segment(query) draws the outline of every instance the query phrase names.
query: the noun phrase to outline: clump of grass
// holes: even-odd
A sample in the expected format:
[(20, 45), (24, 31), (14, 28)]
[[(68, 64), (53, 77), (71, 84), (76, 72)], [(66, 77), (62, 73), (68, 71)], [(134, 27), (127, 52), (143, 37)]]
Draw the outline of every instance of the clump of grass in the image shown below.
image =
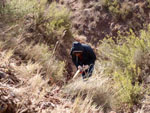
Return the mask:
[(65, 63), (62, 61), (57, 60), (52, 54), (52, 50), (50, 50), (48, 45), (44, 44), (37, 44), (33, 46), (31, 43), (30, 45), (26, 46), (24, 50), (22, 50), (22, 55), (23, 53), (26, 57), (26, 60), (30, 60), (26, 63), (28, 64), (24, 64), (18, 67), (20, 68), (17, 68), (21, 71), (18, 71), (24, 74), (22, 75), (29, 76), (33, 76), (37, 71), (42, 69), (46, 75), (47, 79), (51, 79), (55, 80), (52, 82), (59, 80), (63, 80), (63, 74), (65, 71)]
[[(23, 24), (23, 20), (25, 24), (26, 25), (22, 25), (22, 27), (25, 31), (24, 35), (25, 34), (29, 34), (29, 33), (32, 29), (32, 34), (30, 37), (33, 39), (31, 40), (41, 41), (43, 40), (48, 43), (48, 42), (52, 42), (55, 43), (65, 30), (69, 31), (71, 25), (70, 20), (70, 13), (68, 9), (64, 6), (61, 6), (54, 2), (53, 3), (49, 5), (47, 4), (47, 0), (39, 0), (41, 1), (33, 0), (22, 0), (24, 1), (16, 0), (12, 0), (8, 2), (7, 1), (5, 7), (2, 8), (4, 13), (3, 15), (7, 15), (9, 18), (7, 19), (11, 20), (11, 18), (16, 21), (16, 20), (20, 20), (19, 23)], [(33, 18), (29, 17), (32, 15)], [(39, 39), (36, 38), (39, 37)], [(40, 38), (41, 37), (43, 38)]]
[(126, 103), (130, 107), (138, 103), (140, 103), (140, 100), (144, 91), (143, 88), (142, 82), (144, 82), (144, 78), (149, 74), (148, 68), (149, 70), (149, 59), (148, 55), (150, 52), (149, 50), (150, 46), (150, 38), (149, 36), (150, 32), (150, 28), (149, 26), (147, 31), (143, 30), (142, 29), (140, 37), (137, 37), (131, 30), (128, 36), (119, 36), (117, 40), (117, 45), (116, 43), (112, 38), (106, 39), (103, 40), (99, 48), (100, 54), (101, 56), (100, 61), (104, 70), (104, 74), (113, 78), (114, 82), (115, 85), (113, 86), (115, 90), (119, 90), (116, 94), (116, 98), (118, 99), (118, 105), (122, 103)]
[(37, 44), (33, 46), (31, 43), (30, 45), (26, 46), (25, 50), (24, 48), (23, 54), (27, 55), (26, 58), (29, 59), (33, 59), (35, 61), (41, 63), (39, 64), (44, 64), (45, 63), (50, 59), (52, 54), (50, 50), (49, 51), (49, 46), (45, 44)]
[(5, 45), (3, 41), (0, 41), (0, 51), (2, 51), (4, 46)]
[(2, 0), (0, 3), (0, 14), (4, 13), (3, 12), (4, 2)]
[(46, 65), (47, 67), (47, 72), (46, 70), (47, 74), (46, 72), (47, 76), (46, 74), (47, 79), (51, 79), (52, 84), (54, 81), (54, 83), (61, 80), (62, 81), (64, 81), (64, 76), (63, 75), (65, 71), (65, 63), (61, 61), (56, 60), (55, 58), (50, 58), (52, 59), (48, 60), (48, 64)]
[(14, 54), (14, 50), (12, 49), (8, 50), (6, 50), (2, 52), (1, 51), (1, 56), (2, 62), (0, 63), (9, 63), (10, 59), (13, 55)]
[(127, 1), (122, 2), (119, 0), (102, 0), (104, 1), (100, 1), (103, 6), (110, 12), (113, 18), (117, 20), (122, 20), (120, 19), (124, 20), (128, 19), (129, 15), (131, 17), (133, 9), (133, 4), (129, 3), (131, 2), (125, 2)]
[[(89, 112), (91, 110), (101, 111), (107, 112), (108, 110), (112, 109), (113, 103), (112, 105), (113, 99), (113, 92), (110, 87), (111, 87), (111, 79), (109, 77), (103, 76), (103, 72), (101, 70), (100, 62), (96, 62), (95, 70), (92, 76), (92, 77), (89, 78), (88, 81), (83, 81), (82, 78), (80, 78), (77, 80), (69, 84), (65, 87), (65, 92), (66, 92), (72, 95), (75, 99), (74, 104), (75, 104), (73, 110), (75, 112)], [(88, 102), (85, 104), (89, 107), (85, 107), (83, 104), (84, 102)], [(83, 107), (78, 107), (81, 106)]]
[(96, 104), (93, 104), (92, 99), (93, 98), (89, 95), (84, 98), (83, 96), (79, 95), (78, 95), (74, 101), (72, 110), (70, 111), (77, 113), (75, 112), (81, 113), (81, 112), (85, 113), (92, 112), (100, 112), (101, 111), (102, 113), (102, 108), (101, 107), (97, 107)]
[(28, 61), (27, 64), (22, 64), (19, 66), (17, 66), (13, 67), (19, 75), (20, 75), (24, 78), (28, 78), (28, 79), (34, 76), (37, 72), (39, 70), (42, 68), (40, 64), (36, 62), (34, 64), (32, 61)]
[(12, 0), (10, 1), (8, 3), (8, 0), (5, 4), (5, 7), (2, 7), (2, 11), (0, 12), (4, 15), (7, 15), (12, 16), (16, 18), (19, 18), (24, 16), (25, 15), (29, 13), (33, 13), (36, 9), (35, 5), (36, 5), (39, 3), (35, 0), (21, 0), (23, 1), (19, 0)]
[(68, 9), (66, 7), (57, 5), (55, 2), (51, 4), (48, 8), (44, 8), (40, 7), (38, 12), (37, 13), (35, 17), (35, 25), (37, 29), (37, 31), (41, 33), (44, 37), (42, 40), (43, 40), (47, 43), (51, 43), (54, 44), (59, 40), (64, 40), (61, 37), (64, 32), (65, 31), (69, 31), (71, 26), (70, 17), (70, 13)]
[(148, 3), (148, 8), (150, 8), (150, 0), (146, 0)]

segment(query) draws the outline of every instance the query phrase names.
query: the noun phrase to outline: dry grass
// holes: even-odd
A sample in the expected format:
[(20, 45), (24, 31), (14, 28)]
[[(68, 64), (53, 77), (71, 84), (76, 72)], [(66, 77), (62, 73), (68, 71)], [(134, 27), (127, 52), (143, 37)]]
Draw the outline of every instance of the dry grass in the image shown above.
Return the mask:
[(92, 103), (94, 102), (93, 101), (91, 96), (90, 95), (86, 96), (86, 97), (84, 100), (82, 96), (77, 96), (75, 100), (73, 105), (72, 106), (72, 112), (75, 113), (82, 113), (97, 112), (101, 112), (102, 110), (102, 108), (101, 107), (97, 107), (97, 105)]
[(35, 61), (40, 63), (43, 64), (47, 62), (51, 57), (51, 51), (49, 50), (49, 46), (45, 44), (37, 44), (33, 46), (31, 43), (30, 45), (26, 46), (26, 48), (24, 50), (24, 54), (28, 55), (27, 56), (27, 59), (31, 59), (35, 60)]
[[(111, 81), (111, 79), (105, 76), (103, 76), (103, 72), (101, 71), (99, 71), (101, 67), (98, 67), (98, 64), (100, 66), (99, 62), (97, 62), (95, 68), (95, 70), (92, 77), (90, 77), (88, 81), (84, 81), (80, 78), (77, 80), (69, 84), (65, 87), (67, 93), (71, 94), (74, 97), (76, 97), (75, 102), (74, 100), (73, 111), (76, 113), (78, 112), (83, 113), (88, 113), (92, 108), (92, 111), (95, 110), (101, 111), (103, 108), (103, 111), (108, 111), (112, 109), (113, 105), (112, 103), (114, 99), (113, 98), (113, 93), (111, 89), (110, 90), (111, 84), (110, 79)], [(92, 107), (95, 106), (97, 107)], [(98, 68), (98, 71), (97, 69)]]
[[(40, 97), (44, 96), (44, 93), (46, 93), (46, 89), (50, 89), (47, 87), (49, 87), (47, 83), (47, 80), (43, 80), (40, 74), (37, 73), (36, 75), (29, 79), (28, 84), (30, 84), (30, 89), (32, 92), (32, 94), (36, 94), (39, 98)], [(40, 91), (41, 88), (41, 93)]]
[(63, 78), (63, 74), (65, 70), (65, 63), (60, 61), (58, 61), (54, 58), (51, 58), (48, 63), (47, 66), (47, 78), (51, 78), (55, 81), (64, 79)]
[(4, 46), (4, 42), (2, 41), (0, 41), (0, 50), (1, 52)]
[(15, 71), (16, 69), (16, 71), (21, 77), (26, 78), (30, 78), (34, 76), (37, 71), (41, 69), (41, 65), (40, 64), (36, 62), (37, 63), (34, 63), (30, 61), (28, 61), (27, 64), (22, 64), (19, 66), (14, 65), (13, 67)]
[(0, 64), (7, 63), (8, 63), (11, 57), (13, 56), (14, 50), (10, 49), (12, 50), (7, 50), (6, 52), (6, 50), (1, 52), (1, 58), (0, 59), (2, 59), (2, 63), (1, 61)]

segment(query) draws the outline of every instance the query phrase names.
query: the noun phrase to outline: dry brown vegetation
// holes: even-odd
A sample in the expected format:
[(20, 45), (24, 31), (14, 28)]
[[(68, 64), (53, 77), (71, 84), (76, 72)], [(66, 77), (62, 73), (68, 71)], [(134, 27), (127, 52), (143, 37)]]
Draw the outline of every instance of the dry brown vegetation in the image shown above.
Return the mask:
[[(0, 113), (116, 113), (112, 111), (119, 113), (148, 113), (150, 109), (149, 86), (150, 80), (149, 76), (150, 60), (149, 54), (150, 42), (150, 28), (145, 26), (148, 22), (149, 15), (147, 14), (149, 11), (149, 0), (144, 2), (140, 1), (126, 1), (120, 2), (120, 0), (100, 0), (80, 0), (82, 1), (74, 0), (51, 0), (22, 0), (20, 3), (20, 0), (2, 0), (0, 3)], [(86, 40), (85, 35), (88, 41), (96, 51), (97, 59), (93, 76), (87, 81), (83, 81), (80, 76), (76, 81), (70, 80), (75, 72), (75, 69), (69, 56), (71, 45), (74, 40), (78, 40), (76, 36), (81, 36), (85, 44)], [(106, 35), (110, 35), (105, 39), (99, 42), (99, 39), (103, 39)], [(146, 30), (139, 32), (140, 29), (146, 29)], [(125, 32), (131, 28), (130, 32)], [(116, 33), (120, 31), (120, 35)], [(109, 37), (112, 36), (118, 36), (119, 37)]]

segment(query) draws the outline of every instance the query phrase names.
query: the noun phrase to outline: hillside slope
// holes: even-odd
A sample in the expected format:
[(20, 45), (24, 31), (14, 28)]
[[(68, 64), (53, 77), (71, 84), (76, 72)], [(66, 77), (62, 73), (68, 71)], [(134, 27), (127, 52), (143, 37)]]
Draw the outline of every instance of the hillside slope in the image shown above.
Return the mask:
[[(150, 1), (136, 0), (55, 0), (38, 0), (22, 0), (22, 3), (17, 0), (6, 1), (0, 1), (0, 113), (143, 113), (150, 113), (150, 107), (149, 98), (150, 68), (149, 58), (150, 50), (150, 29), (148, 25), (150, 21)], [(72, 82), (72, 77), (75, 73), (76, 69), (71, 60), (70, 51), (71, 46), (76, 37), (81, 35), (86, 36), (88, 44), (92, 45), (95, 51), (97, 58), (93, 75), (88, 81), (84, 82), (80, 77), (76, 80)], [(103, 40), (107, 35), (107, 39)]]
[(134, 32), (138, 35), (140, 30), (146, 27), (149, 23), (150, 19), (149, 15), (150, 11), (150, 6), (149, 1), (137, 0), (131, 0), (133, 1), (127, 0), (117, 0), (113, 2), (114, 1), (108, 0), (60, 0), (60, 3), (64, 4), (68, 7), (69, 7), (72, 12), (72, 27), (74, 32), (80, 34), (80, 35), (84, 35), (88, 38), (88, 42), (95, 44), (100, 40), (107, 36), (107, 35), (112, 36), (117, 36), (118, 30), (121, 34), (125, 35), (128, 30), (130, 29), (134, 30)]

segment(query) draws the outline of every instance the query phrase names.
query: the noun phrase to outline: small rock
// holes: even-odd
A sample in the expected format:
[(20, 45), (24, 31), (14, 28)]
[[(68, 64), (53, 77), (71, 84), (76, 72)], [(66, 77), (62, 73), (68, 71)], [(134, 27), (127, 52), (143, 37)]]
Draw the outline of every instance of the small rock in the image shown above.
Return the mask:
[(98, 5), (96, 6), (95, 7), (95, 11), (101, 11), (102, 10), (102, 6)]
[(4, 72), (0, 71), (0, 79), (7, 77), (6, 76), (6, 74)]
[(148, 76), (145, 81), (146, 83), (150, 83), (150, 76)]
[(7, 110), (8, 106), (7, 104), (2, 101), (0, 101), (0, 113), (3, 113)]

